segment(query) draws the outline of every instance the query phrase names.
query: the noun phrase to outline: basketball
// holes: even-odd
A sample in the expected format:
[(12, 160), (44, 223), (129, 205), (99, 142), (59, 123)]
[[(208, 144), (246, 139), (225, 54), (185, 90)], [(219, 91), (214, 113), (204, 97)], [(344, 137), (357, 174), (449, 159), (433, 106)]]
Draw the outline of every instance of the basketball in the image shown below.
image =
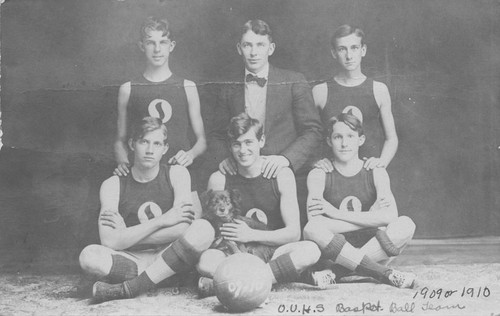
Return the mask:
[(256, 256), (244, 253), (232, 255), (219, 265), (214, 276), (214, 284), (217, 297), (222, 304), (232, 312), (245, 312), (258, 307), (265, 301), (269, 294), (272, 286), (272, 281), (269, 276), (264, 262)]

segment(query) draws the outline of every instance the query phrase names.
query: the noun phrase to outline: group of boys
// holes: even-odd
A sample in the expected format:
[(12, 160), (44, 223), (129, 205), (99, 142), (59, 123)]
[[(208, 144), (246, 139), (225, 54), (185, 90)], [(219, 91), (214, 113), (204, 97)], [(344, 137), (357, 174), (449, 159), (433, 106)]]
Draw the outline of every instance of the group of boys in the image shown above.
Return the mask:
[[(93, 284), (92, 296), (97, 301), (136, 297), (174, 274), (195, 270), (201, 275), (198, 284), (201, 297), (213, 294), (212, 278), (218, 266), (229, 255), (220, 250), (210, 248), (215, 236), (213, 225), (201, 218), (201, 210), (191, 190), (190, 166), (207, 148), (218, 164), (218, 170), (211, 175), (206, 190), (238, 190), (241, 194), (241, 207), (244, 215), (253, 213), (268, 226), (268, 230), (255, 230), (239, 219), (223, 225), (219, 232), (228, 241), (257, 244), (247, 250), (267, 263), (267, 271), (272, 282), (305, 282), (324, 287), (349, 273), (371, 277), (381, 282), (401, 288), (412, 288), (415, 274), (396, 271), (385, 264), (398, 255), (413, 235), (416, 226), (407, 216), (399, 216), (386, 168), (396, 153), (398, 142), (392, 114), (389, 92), (384, 84), (367, 78), (361, 71), (361, 59), (366, 53), (362, 30), (345, 25), (339, 28), (332, 37), (332, 55), (342, 69), (332, 80), (316, 86), (312, 90), (302, 74), (273, 67), (268, 60), (275, 50), (269, 26), (262, 20), (250, 20), (243, 26), (236, 48), (245, 65), (244, 72), (222, 88), (217, 105), (215, 128), (207, 141), (200, 112), (200, 103), (195, 83), (172, 75), (168, 61), (175, 44), (167, 20), (148, 18), (142, 28), (139, 46), (146, 56), (147, 67), (142, 76), (122, 85), (118, 97), (118, 134), (115, 149), (118, 165), (113, 176), (103, 183), (100, 191), (101, 209), (98, 222), (101, 245), (88, 245), (80, 254), (80, 265), (85, 272), (99, 280)], [(189, 141), (189, 125), (197, 137), (193, 147)], [(307, 201), (301, 202), (300, 193), (307, 192)]]

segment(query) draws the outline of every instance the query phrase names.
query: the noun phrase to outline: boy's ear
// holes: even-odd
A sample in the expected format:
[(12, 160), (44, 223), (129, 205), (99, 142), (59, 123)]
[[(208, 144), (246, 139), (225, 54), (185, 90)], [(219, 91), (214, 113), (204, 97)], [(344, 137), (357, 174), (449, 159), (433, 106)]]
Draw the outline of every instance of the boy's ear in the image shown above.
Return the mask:
[(333, 147), (332, 140), (331, 141), (331, 136), (327, 136), (326, 138), (327, 144), (329, 147)]
[(134, 143), (132, 138), (131, 137), (128, 141), (128, 145), (131, 151), (134, 151), (133, 143)]
[(337, 57), (335, 49), (331, 49), (330, 51), (333, 58), (334, 59), (335, 59), (336, 61)]
[(237, 51), (239, 55), (242, 55), (241, 46), (239, 41), (236, 45)]
[(275, 49), (276, 46), (274, 42), (271, 42), (269, 48), (268, 56), (270, 56), (274, 53)]
[(143, 41), (141, 40), (142, 41), (138, 41), (137, 44), (140, 50), (143, 52), (145, 51)]
[(365, 57), (367, 51), (367, 47), (366, 44), (363, 44), (361, 48), (361, 51), (362, 57)]
[(170, 41), (170, 51), (171, 53), (174, 49), (176, 45), (176, 42), (174, 41)]
[(364, 143), (366, 139), (366, 136), (365, 135), (361, 135), (360, 137), (359, 135), (359, 147), (361, 147)]
[(169, 144), (167, 142), (165, 145), (165, 148), (162, 154), (163, 155), (167, 152), (169, 148)]
[(264, 147), (266, 139), (265, 138), (265, 134), (262, 134), (262, 135), (259, 141), (259, 145), (261, 149)]

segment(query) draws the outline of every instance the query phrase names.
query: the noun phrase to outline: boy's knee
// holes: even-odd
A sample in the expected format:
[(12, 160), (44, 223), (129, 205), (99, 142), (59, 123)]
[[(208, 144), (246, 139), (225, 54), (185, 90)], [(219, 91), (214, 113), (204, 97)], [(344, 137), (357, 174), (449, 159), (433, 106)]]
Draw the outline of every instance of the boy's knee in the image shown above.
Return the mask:
[(398, 226), (398, 230), (404, 232), (411, 238), (415, 232), (416, 226), (414, 222), (410, 217), (406, 216), (399, 216), (396, 222)]
[(203, 276), (212, 277), (219, 264), (226, 258), (226, 255), (221, 251), (214, 249), (209, 249), (204, 251), (200, 257), (197, 267), (198, 272)]
[(313, 219), (311, 221), (310, 219), (304, 228), (303, 233), (304, 240), (308, 240), (313, 241), (317, 240), (318, 236), (318, 231), (321, 230), (321, 224), (319, 220)]
[(203, 219), (197, 219), (190, 225), (189, 229), (185, 233), (184, 237), (189, 243), (193, 248), (199, 251), (202, 251), (209, 248), (212, 243), (214, 238), (215, 232), (211, 224), (207, 221)]
[(93, 244), (85, 247), (81, 252), (79, 258), (80, 267), (85, 271), (90, 273), (94, 273), (98, 265), (103, 261), (102, 259), (105, 254), (104, 247), (100, 245)]
[(317, 244), (311, 241), (302, 241), (298, 243), (298, 244), (296, 249), (291, 254), (294, 264), (298, 269), (302, 269), (312, 265), (316, 263), (319, 259), (321, 255), (321, 252)]

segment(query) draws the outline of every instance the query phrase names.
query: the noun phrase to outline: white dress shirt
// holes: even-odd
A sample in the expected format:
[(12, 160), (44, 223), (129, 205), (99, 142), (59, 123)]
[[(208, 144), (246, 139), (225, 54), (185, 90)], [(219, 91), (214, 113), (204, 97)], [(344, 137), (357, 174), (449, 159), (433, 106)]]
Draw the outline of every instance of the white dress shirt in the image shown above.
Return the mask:
[[(251, 117), (259, 120), (264, 127), (265, 122), (266, 104), (267, 88), (267, 84), (269, 69), (269, 64), (267, 64), (261, 71), (255, 74), (250, 72), (245, 68), (245, 112)], [(251, 74), (261, 78), (266, 78), (266, 83), (262, 88), (254, 81), (250, 82), (246, 82), (246, 78), (247, 74)]]

